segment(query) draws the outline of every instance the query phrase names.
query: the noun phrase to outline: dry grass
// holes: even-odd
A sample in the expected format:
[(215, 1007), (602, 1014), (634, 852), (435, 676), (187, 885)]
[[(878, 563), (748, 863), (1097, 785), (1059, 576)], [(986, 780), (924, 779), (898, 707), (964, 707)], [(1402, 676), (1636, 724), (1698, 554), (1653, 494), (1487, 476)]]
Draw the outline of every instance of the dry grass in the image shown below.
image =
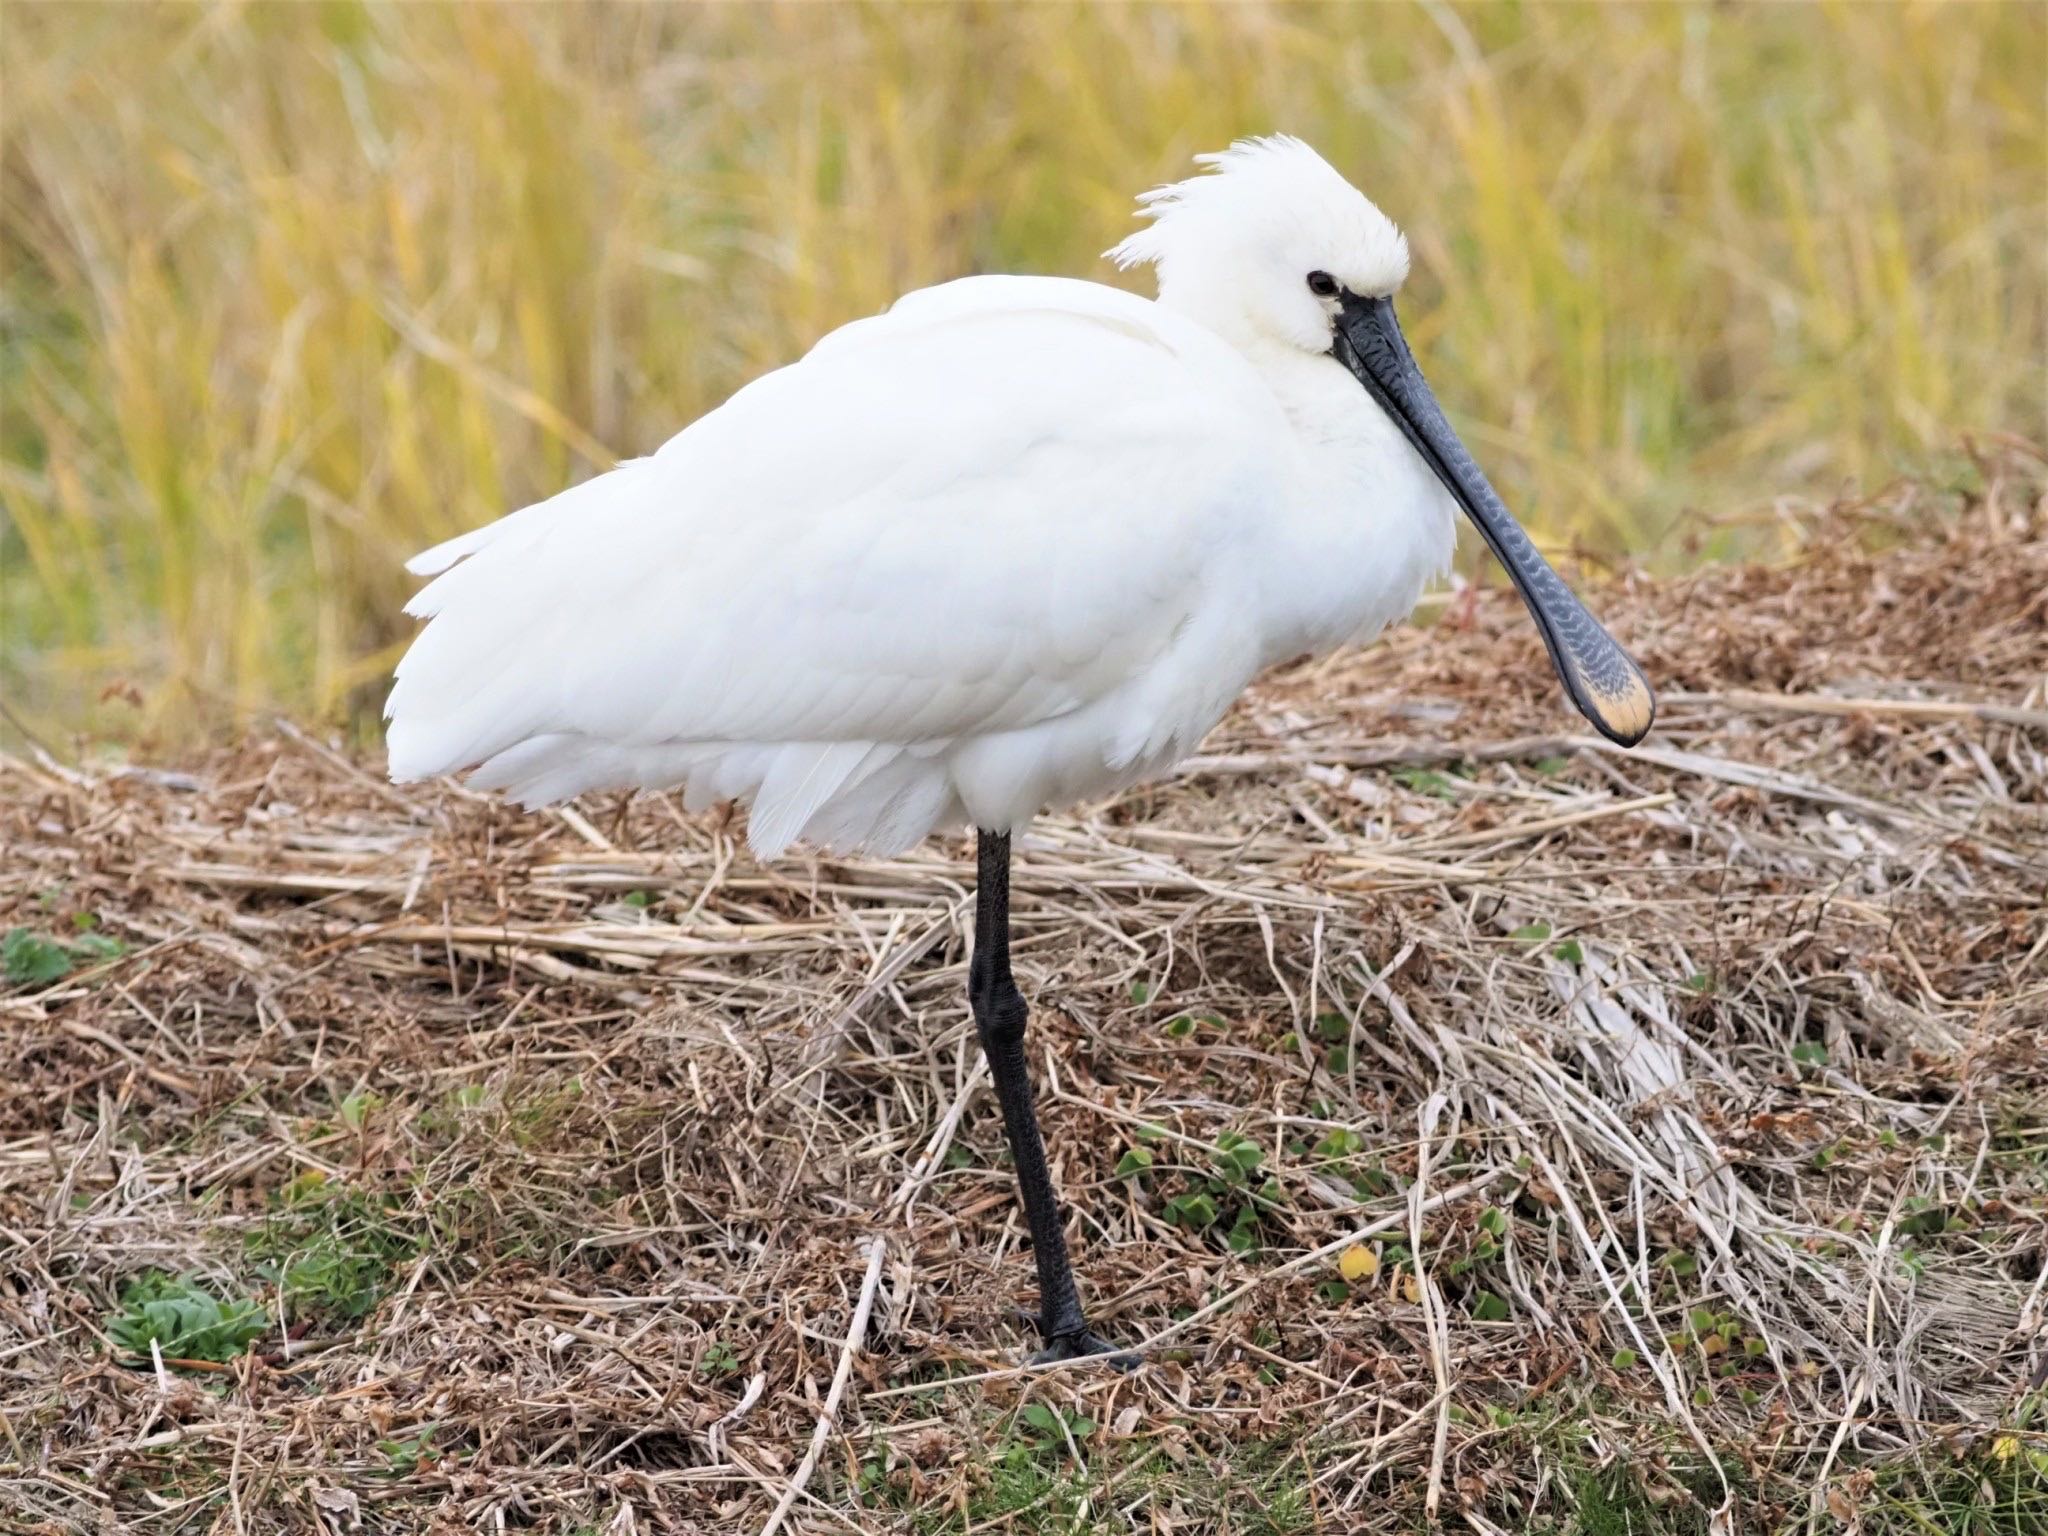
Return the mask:
[(658, 442), (748, 379), (910, 287), (982, 269), (1113, 275), (1098, 254), (1129, 227), (1131, 198), (1237, 134), (1285, 128), (1313, 139), (1412, 230), (1417, 263), (1404, 308), (1416, 350), (1509, 500), (1546, 536), (1673, 562), (1693, 512), (1884, 479), (1971, 430), (2040, 431), (2048, 334), (2048, 24), (2039, 5), (662, 6), (284, 3), (153, 5), (10, 0), (0, 36), (0, 689), (48, 727), (194, 739), (281, 706), (300, 718), (371, 720), (406, 626), (404, 556)]
[[(534, 818), (453, 787), (401, 794), (361, 761), (290, 729), (174, 767), (122, 770), (8, 760), (0, 779), (3, 924), (74, 945), (78, 970), (7, 995), (0, 1067), (0, 1530), (757, 1530), (780, 1500), (799, 1531), (1409, 1531), (1437, 1510), (1449, 1530), (1700, 1531), (1725, 1497), (1738, 1529), (2039, 1531), (2048, 1509), (2042, 1393), (2048, 1129), (2048, 518), (2039, 457), (2018, 446), (1983, 461), (1967, 494), (1907, 485), (1852, 508), (1784, 507), (1810, 551), (1798, 562), (1612, 585), (1599, 601), (1666, 690), (1662, 731), (1633, 755), (1570, 733), (1514, 599), (1496, 592), (1367, 652), (1267, 679), (1175, 780), (1039, 824), (1023, 847), (1016, 914), (1049, 1139), (1098, 1326), (1151, 1350), (1141, 1373), (1018, 1371), (1030, 1260), (961, 993), (970, 856), (950, 843), (893, 862), (751, 865), (728, 824), (650, 795)], [(109, 1337), (141, 1272), (163, 1271), (264, 1309), (248, 1351), (160, 1364)], [(837, 1372), (845, 1391), (807, 1488), (790, 1495)], [(1219, 1145), (1264, 1154), (1243, 1185), (1219, 1172)], [(1378, 1266), (1347, 1289), (1338, 1266), (1355, 1240)]]

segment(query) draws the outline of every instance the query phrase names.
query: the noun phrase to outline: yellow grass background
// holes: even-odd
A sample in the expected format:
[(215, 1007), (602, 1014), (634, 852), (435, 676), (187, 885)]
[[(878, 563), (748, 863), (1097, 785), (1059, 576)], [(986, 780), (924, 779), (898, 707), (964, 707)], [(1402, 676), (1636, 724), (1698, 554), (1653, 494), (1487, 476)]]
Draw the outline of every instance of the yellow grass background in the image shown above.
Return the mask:
[(1238, 134), (1284, 129), (1309, 138), (1408, 228), (1417, 263), (1403, 311), (1417, 353), (1509, 500), (1549, 536), (1680, 560), (1691, 519), (1923, 463), (1968, 430), (2040, 431), (2048, 318), (2048, 25), (2035, 4), (1135, 6), (60, 4), (13, 0), (0, 18), (4, 292), (0, 430), (5, 692), (34, 725), (187, 734), (272, 709), (366, 720), (404, 637), (405, 555), (658, 442), (747, 379), (907, 288), (982, 269), (1112, 276), (1097, 254), (1127, 228), (1131, 196)]

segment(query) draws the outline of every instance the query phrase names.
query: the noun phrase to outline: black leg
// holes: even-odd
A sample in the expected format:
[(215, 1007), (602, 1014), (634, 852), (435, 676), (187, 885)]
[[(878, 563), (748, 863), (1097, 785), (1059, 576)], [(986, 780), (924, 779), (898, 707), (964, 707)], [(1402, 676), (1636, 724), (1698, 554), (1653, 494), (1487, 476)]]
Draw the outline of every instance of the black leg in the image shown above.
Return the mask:
[(1086, 1354), (1112, 1354), (1112, 1349), (1089, 1330), (1077, 1293), (1035, 1109), (1024, 1046), (1029, 1007), (1013, 982), (1009, 960), (1010, 834), (979, 831), (975, 943), (969, 971), (969, 998), (978, 1034), (991, 1069), (1016, 1169), (1038, 1271), (1041, 1310), (1039, 1327), (1048, 1347), (1038, 1360), (1064, 1359)]

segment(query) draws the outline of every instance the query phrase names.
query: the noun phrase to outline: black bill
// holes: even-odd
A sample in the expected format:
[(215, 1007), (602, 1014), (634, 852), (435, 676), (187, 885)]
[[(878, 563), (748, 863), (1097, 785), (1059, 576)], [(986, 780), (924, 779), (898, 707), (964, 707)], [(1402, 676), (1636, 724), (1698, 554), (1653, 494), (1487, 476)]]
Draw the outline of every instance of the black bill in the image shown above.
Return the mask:
[(1360, 298), (1347, 294), (1343, 300), (1332, 351), (1384, 408), (1463, 509), (1513, 579), (1541, 633), (1558, 674), (1573, 703), (1604, 735), (1630, 747), (1648, 732), (1655, 716), (1655, 697), (1643, 672), (1570, 590), (1513, 518), (1450, 426), (1401, 334), (1391, 298)]

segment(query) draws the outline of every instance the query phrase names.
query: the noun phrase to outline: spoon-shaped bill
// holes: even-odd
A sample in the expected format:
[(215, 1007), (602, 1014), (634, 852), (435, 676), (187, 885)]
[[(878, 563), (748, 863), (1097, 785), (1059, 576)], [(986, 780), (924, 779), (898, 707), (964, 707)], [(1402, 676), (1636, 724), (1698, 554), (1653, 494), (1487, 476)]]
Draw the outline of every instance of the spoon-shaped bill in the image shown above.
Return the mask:
[(1557, 673), (1573, 703), (1604, 735), (1627, 747), (1647, 734), (1655, 715), (1654, 693), (1640, 668), (1570, 590), (1512, 516), (1450, 426), (1402, 336), (1391, 299), (1345, 295), (1332, 351), (1391, 417), (1457, 501), (1513, 579), (1543, 637)]

